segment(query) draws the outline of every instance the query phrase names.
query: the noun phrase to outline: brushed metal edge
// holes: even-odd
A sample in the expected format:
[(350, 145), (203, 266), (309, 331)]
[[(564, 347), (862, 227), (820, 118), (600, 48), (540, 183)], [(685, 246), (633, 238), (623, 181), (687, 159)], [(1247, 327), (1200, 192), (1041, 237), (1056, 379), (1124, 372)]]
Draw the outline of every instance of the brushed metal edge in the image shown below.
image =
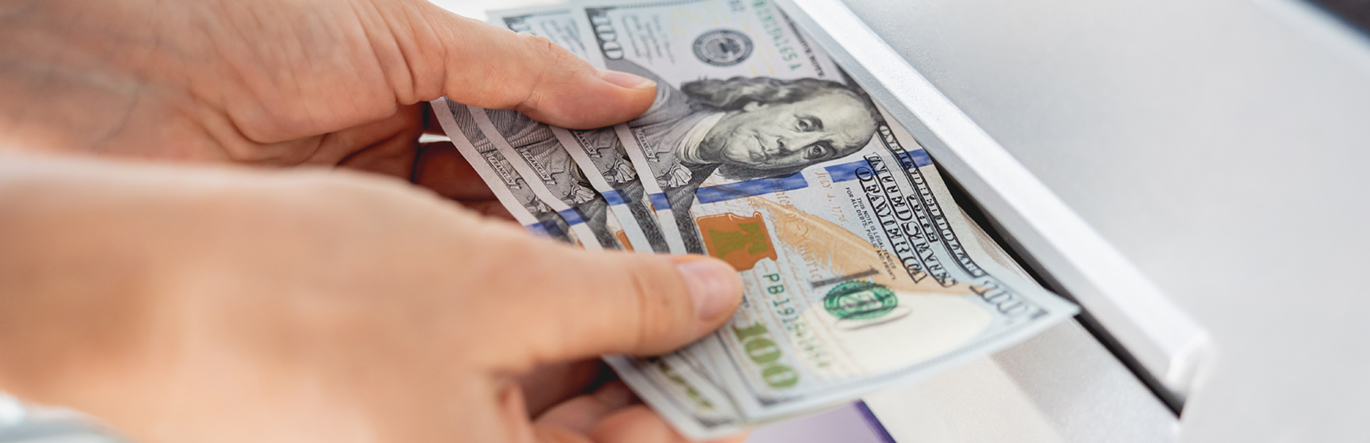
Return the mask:
[(904, 125), (950, 175), (998, 221), (1013, 238), (1032, 254), (1082, 307), (1095, 317), (1147, 372), (1182, 402), (1195, 386), (1201, 368), (1212, 363), (1214, 346), (1206, 329), (1172, 301), (1165, 294), (1071, 208), (907, 62), (839, 0), (775, 0), (805, 30), (817, 30), (810, 36), (843, 66), (874, 99), (884, 105), (897, 122)]

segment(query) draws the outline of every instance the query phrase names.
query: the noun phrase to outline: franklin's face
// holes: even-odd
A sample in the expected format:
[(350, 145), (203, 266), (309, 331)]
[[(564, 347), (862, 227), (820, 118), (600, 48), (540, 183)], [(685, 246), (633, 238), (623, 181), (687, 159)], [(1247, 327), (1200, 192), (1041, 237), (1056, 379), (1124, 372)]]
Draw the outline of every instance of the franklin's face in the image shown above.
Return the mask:
[(875, 133), (876, 124), (861, 101), (850, 94), (835, 92), (821, 92), (798, 102), (783, 104), (749, 104), (741, 111), (728, 112), (707, 134), (700, 153), (710, 161), (759, 169), (778, 169), (817, 163), (852, 153), (864, 146)]

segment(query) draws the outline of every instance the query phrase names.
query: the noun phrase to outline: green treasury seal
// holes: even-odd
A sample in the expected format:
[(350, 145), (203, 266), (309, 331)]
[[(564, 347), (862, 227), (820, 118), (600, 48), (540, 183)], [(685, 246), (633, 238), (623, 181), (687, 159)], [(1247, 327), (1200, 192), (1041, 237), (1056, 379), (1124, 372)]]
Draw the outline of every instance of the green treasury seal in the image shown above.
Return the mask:
[(881, 285), (866, 281), (848, 281), (834, 287), (824, 298), (824, 308), (832, 315), (841, 320), (870, 320), (877, 319), (890, 313), (898, 306), (898, 297), (889, 289)]

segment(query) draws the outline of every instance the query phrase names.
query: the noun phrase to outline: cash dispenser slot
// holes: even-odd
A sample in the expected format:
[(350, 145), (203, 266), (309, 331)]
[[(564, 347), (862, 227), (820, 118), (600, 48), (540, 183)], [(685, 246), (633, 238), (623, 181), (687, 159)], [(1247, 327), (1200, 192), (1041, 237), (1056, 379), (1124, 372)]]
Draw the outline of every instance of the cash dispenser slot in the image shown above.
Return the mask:
[[(939, 170), (942, 174), (951, 194), (963, 211), (983, 229), (995, 242), (1004, 247), (1005, 252), (1040, 285), (1077, 303), (1081, 303), (1067, 291), (1057, 279), (1017, 241), (1010, 235), (1005, 235), (1005, 230), (998, 220), (987, 214), (977, 201), (967, 193), (964, 187), (939, 166)], [(1173, 413), (1177, 416), (1181, 413), (1184, 403), (1184, 395), (1170, 390), (1148, 370), (1128, 350), (1088, 309), (1083, 309), (1075, 318), (1084, 328), (1124, 365)]]
[(868, 27), (841, 0), (776, 0), (790, 17), (842, 65), (857, 82), (923, 145), (941, 169), (958, 203), (1044, 286), (1082, 306), (1078, 321), (1165, 404), (1177, 417), (1201, 367), (1211, 361), (1212, 345), (1208, 332), (1180, 308), (1086, 222)]

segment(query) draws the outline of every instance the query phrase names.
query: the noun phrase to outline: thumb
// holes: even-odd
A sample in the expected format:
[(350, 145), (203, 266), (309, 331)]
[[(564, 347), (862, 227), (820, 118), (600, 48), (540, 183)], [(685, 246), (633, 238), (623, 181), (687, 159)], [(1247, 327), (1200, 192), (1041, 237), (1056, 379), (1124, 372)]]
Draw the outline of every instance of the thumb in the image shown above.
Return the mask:
[(506, 29), (453, 14), (430, 5), (434, 12), (431, 21), (445, 52), (443, 92), (452, 101), (479, 107), (517, 110), (545, 123), (575, 129), (597, 128), (625, 121), (640, 115), (650, 107), (655, 97), (655, 82), (632, 74), (597, 69), (546, 38), (516, 33)]
[(562, 253), (555, 263), (539, 261), (523, 265), (541, 267), (537, 281), (520, 283), (524, 290), (514, 291), (532, 299), (521, 302), (519, 341), (528, 344), (525, 364), (570, 360), (609, 354), (658, 355), (684, 346), (712, 332), (729, 320), (741, 300), (741, 283), (735, 270), (725, 262), (701, 256), (675, 256), (583, 251), (548, 244)]

